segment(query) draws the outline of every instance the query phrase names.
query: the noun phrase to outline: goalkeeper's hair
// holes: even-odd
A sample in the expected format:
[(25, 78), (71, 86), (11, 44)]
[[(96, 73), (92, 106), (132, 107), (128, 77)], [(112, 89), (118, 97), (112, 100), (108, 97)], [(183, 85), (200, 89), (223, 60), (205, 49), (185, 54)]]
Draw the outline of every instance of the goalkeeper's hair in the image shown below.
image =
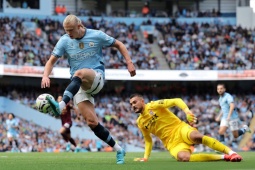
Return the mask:
[(143, 98), (143, 96), (142, 95), (138, 93), (135, 93), (130, 95), (130, 99), (135, 98), (133, 97), (138, 97)]

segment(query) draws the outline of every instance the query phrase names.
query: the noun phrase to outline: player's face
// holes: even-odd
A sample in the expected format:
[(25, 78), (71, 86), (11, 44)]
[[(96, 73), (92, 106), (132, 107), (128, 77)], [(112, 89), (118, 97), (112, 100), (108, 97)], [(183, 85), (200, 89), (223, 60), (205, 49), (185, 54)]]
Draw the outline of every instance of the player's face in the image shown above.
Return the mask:
[(144, 107), (144, 102), (143, 98), (136, 96), (130, 99), (130, 103), (132, 110), (136, 113), (141, 113), (143, 111)]
[(71, 39), (79, 38), (80, 34), (79, 36), (79, 31), (80, 25), (74, 24), (76, 23), (66, 23), (62, 26), (64, 26), (64, 29), (67, 34), (68, 34)]
[(57, 101), (60, 102), (62, 101), (62, 96), (58, 96)]
[(12, 120), (13, 118), (12, 114), (9, 114), (8, 117), (8, 119)]
[(217, 91), (219, 95), (223, 95), (223, 94), (225, 91), (225, 87), (222, 85), (218, 85), (217, 87)]

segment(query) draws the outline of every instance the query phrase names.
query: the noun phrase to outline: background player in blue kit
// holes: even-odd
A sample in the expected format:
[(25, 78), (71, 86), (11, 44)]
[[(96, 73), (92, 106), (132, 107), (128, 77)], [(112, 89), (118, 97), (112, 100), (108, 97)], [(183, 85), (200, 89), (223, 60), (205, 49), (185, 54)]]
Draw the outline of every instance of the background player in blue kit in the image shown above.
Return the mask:
[(103, 87), (105, 77), (104, 62), (102, 54), (102, 47), (116, 47), (126, 60), (127, 68), (131, 76), (136, 76), (136, 71), (126, 48), (124, 44), (99, 30), (88, 29), (84, 27), (80, 19), (74, 15), (68, 15), (63, 22), (63, 26), (66, 34), (61, 37), (55, 47), (49, 60), (47, 61), (42, 79), (41, 86), (43, 88), (50, 87), (50, 81), (49, 77), (54, 65), (60, 57), (65, 56), (67, 57), (70, 66), (71, 82), (64, 91), (63, 100), (59, 103), (49, 98), (48, 99), (51, 104), (52, 109), (55, 115), (59, 115), (68, 102), (73, 98), (74, 104), (77, 105), (86, 122), (95, 134), (98, 137), (112, 147), (117, 151), (117, 164), (123, 164), (124, 162), (125, 151), (119, 146), (111, 136), (108, 130), (99, 123), (94, 108), (94, 100), (93, 95), (97, 94)]
[[(17, 140), (19, 136), (18, 129), (19, 122), (18, 121), (15, 117), (14, 114), (10, 113), (8, 115), (8, 119), (6, 120), (7, 136), (9, 143), (10, 148), (12, 151), (16, 151), (14, 150), (18, 149), (18, 142)], [(15, 143), (15, 144), (13, 143), (14, 141)]]
[(217, 91), (220, 96), (219, 99), (219, 103), (221, 108), (221, 112), (217, 118), (216, 117), (216, 121), (220, 121), (220, 127), (219, 131), (220, 137), (220, 142), (224, 143), (225, 141), (224, 135), (228, 127), (231, 130), (234, 137), (235, 138), (237, 138), (247, 132), (251, 133), (251, 131), (247, 125), (243, 125), (243, 127), (241, 128), (239, 128), (239, 117), (236, 108), (235, 109), (234, 99), (232, 95), (226, 92), (226, 90), (225, 85), (221, 83), (217, 85)]

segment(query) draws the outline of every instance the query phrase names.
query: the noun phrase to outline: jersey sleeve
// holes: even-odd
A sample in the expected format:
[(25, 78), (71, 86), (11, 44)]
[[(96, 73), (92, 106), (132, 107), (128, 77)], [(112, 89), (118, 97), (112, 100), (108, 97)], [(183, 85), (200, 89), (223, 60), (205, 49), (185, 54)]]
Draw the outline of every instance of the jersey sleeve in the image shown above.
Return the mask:
[(153, 145), (152, 138), (149, 132), (145, 130), (145, 129), (141, 127), (141, 126), (137, 121), (138, 125), (138, 126), (142, 133), (144, 138), (145, 143), (145, 147), (144, 158), (147, 158), (148, 159), (151, 153), (152, 147)]
[(107, 47), (112, 46), (115, 42), (116, 40), (112, 37), (101, 31), (99, 31), (99, 39), (102, 46), (103, 47)]
[(14, 126), (18, 126), (19, 125), (19, 121), (16, 119), (14, 123)]
[(52, 55), (58, 58), (62, 57), (64, 55), (65, 51), (65, 47), (67, 43), (67, 39), (63, 36), (62, 36), (57, 43), (54, 48), (52, 52)]
[(156, 109), (159, 108), (168, 108), (176, 106), (181, 109), (184, 110), (185, 108), (189, 108), (188, 107), (184, 101), (182, 99), (178, 98), (173, 98), (175, 99), (164, 99), (156, 101), (151, 102), (151, 106)]
[(229, 104), (234, 102), (233, 96), (229, 95), (227, 97), (227, 103)]

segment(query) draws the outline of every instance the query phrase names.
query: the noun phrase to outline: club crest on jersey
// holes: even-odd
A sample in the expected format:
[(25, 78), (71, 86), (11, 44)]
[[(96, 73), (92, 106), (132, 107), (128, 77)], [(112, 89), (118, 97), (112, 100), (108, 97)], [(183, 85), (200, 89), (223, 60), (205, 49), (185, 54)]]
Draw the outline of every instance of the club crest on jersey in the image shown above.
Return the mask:
[(151, 110), (149, 110), (150, 115), (154, 115), (154, 112)]
[(89, 42), (89, 47), (94, 47), (95, 43), (94, 45), (94, 42)]
[(79, 48), (82, 49), (84, 48), (84, 43), (80, 42), (79, 44)]

